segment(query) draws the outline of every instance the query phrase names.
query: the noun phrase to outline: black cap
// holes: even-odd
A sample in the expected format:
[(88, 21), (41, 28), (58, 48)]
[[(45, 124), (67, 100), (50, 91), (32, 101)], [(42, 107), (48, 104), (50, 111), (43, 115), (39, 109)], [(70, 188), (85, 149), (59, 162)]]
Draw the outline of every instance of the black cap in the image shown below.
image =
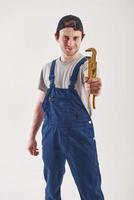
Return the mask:
[(83, 33), (84, 33), (83, 26), (81, 21), (79, 17), (72, 15), (67, 15), (63, 17), (62, 17), (59, 22), (57, 26), (56, 32), (58, 32), (62, 29), (66, 28), (67, 27), (71, 27), (75, 29), (73, 30), (78, 30), (82, 32)]

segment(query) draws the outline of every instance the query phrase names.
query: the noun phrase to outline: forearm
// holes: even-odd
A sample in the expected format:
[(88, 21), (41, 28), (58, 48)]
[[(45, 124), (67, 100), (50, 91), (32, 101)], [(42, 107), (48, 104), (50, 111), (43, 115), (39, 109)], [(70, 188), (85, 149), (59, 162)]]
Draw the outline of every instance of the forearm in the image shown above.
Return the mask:
[(36, 106), (35, 111), (33, 116), (33, 120), (30, 132), (30, 139), (34, 139), (36, 136), (42, 122), (44, 114), (40, 104)]

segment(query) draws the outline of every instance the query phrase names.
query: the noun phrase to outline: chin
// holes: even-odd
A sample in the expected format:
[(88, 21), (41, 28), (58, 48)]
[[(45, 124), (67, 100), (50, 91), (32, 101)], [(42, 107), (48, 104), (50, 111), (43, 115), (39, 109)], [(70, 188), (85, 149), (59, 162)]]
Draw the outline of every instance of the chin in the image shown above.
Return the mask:
[(72, 52), (65, 52), (67, 51), (63, 52), (68, 56), (74, 56), (77, 52), (78, 51)]

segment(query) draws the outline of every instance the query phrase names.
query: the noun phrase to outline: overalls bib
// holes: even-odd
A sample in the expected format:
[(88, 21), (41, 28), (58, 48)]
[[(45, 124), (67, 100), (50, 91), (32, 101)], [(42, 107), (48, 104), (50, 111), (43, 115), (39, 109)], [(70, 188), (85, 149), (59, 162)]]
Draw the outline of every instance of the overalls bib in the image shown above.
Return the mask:
[(70, 84), (67, 89), (60, 88), (56, 88), (54, 82), (55, 77), (54, 72), (56, 60), (53, 61), (51, 66), (49, 78), (50, 82), (50, 87), (47, 92), (47, 94), (42, 105), (44, 112), (44, 120), (42, 128), (42, 158), (44, 162), (44, 177), (46, 182), (45, 193), (45, 200), (61, 200), (61, 195), (60, 191), (64, 173), (65, 173), (65, 163), (67, 159), (67, 161), (71, 170), (74, 180), (79, 192), (81, 200), (105, 200), (101, 188), (101, 177), (100, 173), (95, 139), (94, 132), (93, 124), (89, 114), (86, 109), (79, 96), (75, 88), (75, 85), (80, 66), (86, 61), (85, 57), (78, 62), (74, 68), (73, 72), (70, 79)]

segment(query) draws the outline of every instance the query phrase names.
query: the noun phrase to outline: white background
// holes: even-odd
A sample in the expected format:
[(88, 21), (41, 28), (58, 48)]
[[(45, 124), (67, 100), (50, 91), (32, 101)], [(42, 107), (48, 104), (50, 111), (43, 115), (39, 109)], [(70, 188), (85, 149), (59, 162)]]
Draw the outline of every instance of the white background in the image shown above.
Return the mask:
[[(86, 48), (95, 47), (98, 53), (97, 58), (103, 85), (102, 91), (100, 96), (96, 98), (96, 109), (93, 113), (93, 119), (95, 128), (99, 159), (102, 178), (102, 187), (106, 200), (132, 200), (134, 195), (133, 189), (134, 187), (134, 149), (133, 145), (134, 135), (133, 121), (134, 105), (134, 92), (133, 76), (134, 58), (133, 54), (134, 50), (134, 11), (134, 4), (132, 0), (96, 0), (92, 1), (88, 0), (58, 0), (52, 1), (44, 0), (0, 0), (0, 89), (1, 93), (0, 98), (0, 164), (0, 200), (43, 200), (44, 192), (43, 165), (41, 157), (41, 134), (40, 130), (37, 137), (40, 154), (38, 157), (31, 157), (27, 150), (27, 142), (32, 120), (33, 112), (38, 90), (37, 90), (40, 71), (43, 65), (47, 62), (60, 55), (60, 50), (57, 43), (55, 42), (54, 35), (58, 21), (63, 16), (67, 14), (73, 14), (80, 17), (84, 25), (86, 36), (81, 46), (82, 54)], [(68, 165), (66, 165), (66, 172), (63, 180), (62, 189), (62, 196), (63, 200), (80, 200), (79, 195)]]

